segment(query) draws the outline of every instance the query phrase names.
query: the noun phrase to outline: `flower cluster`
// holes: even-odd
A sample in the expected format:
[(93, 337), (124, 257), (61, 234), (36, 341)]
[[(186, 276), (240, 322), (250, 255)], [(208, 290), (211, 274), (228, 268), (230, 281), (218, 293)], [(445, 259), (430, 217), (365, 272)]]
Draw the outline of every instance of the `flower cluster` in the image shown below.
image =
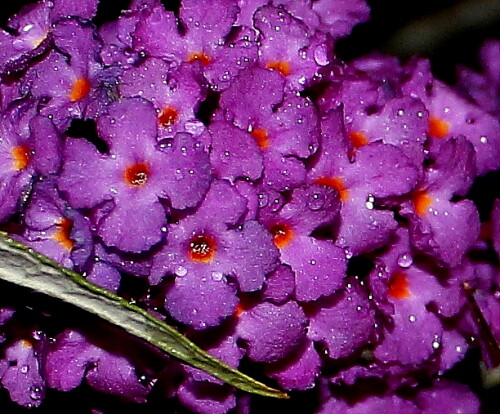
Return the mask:
[[(490, 42), (483, 50), (484, 73), (462, 70), (460, 88), (452, 88), (433, 77), (427, 60), (413, 59), (403, 65), (391, 56), (371, 55), (346, 64), (334, 57), (335, 42), (368, 17), (368, 6), (361, 0), (182, 0), (176, 10), (167, 10), (160, 0), (134, 0), (118, 19), (96, 27), (93, 23), (99, 0), (43, 0), (20, 11), (0, 34), (0, 225), (28, 245), (82, 274), (94, 283), (128, 297), (161, 318), (176, 323), (183, 333), (233, 367), (244, 365), (283, 389), (311, 398), (310, 413), (369, 413), (373, 412), (438, 413), (445, 403), (450, 413), (477, 413), (480, 400), (464, 385), (446, 380), (442, 375), (465, 357), (467, 350), (479, 346), (489, 367), (498, 364), (490, 340), (500, 342), (500, 274), (496, 266), (500, 252), (500, 201), (482, 218), (469, 194), (476, 179), (500, 168), (500, 43)], [(178, 403), (194, 413), (224, 414), (236, 408), (249, 413), (255, 402), (205, 373), (153, 354), (108, 328), (53, 321), (47, 316), (27, 322), (15, 301), (3, 300), (0, 310), (1, 337), (0, 382), (15, 403), (28, 407), (41, 405), (48, 388), (66, 392), (85, 384), (96, 390), (135, 403), (145, 403), (154, 389), (165, 405)]]

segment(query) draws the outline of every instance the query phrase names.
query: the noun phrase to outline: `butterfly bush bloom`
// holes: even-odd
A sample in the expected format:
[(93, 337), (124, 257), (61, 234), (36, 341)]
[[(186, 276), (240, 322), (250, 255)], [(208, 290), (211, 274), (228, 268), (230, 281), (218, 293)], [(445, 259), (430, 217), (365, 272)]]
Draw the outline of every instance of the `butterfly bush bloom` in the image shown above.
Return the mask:
[[(156, 142), (157, 126), (156, 113), (151, 103), (141, 99), (130, 99), (113, 105), (107, 113), (98, 119), (98, 129), (103, 139), (107, 140), (110, 150), (110, 154), (100, 154), (94, 146), (85, 140), (72, 139), (67, 142), (65, 152), (65, 161), (59, 183), (60, 190), (66, 192), (71, 205), (76, 208), (92, 208), (107, 200), (114, 200), (114, 208), (100, 220), (98, 233), (107, 244), (126, 251), (137, 252), (148, 249), (162, 239), (166, 220), (166, 211), (158, 198), (169, 198), (173, 207), (182, 209), (196, 205), (204, 194), (209, 184), (209, 172), (208, 157), (200, 146), (189, 136), (180, 134), (171, 142), (161, 145)], [(192, 190), (188, 195), (177, 190), (188, 184)], [(97, 176), (86, 174), (94, 170)], [(131, 225), (131, 220), (135, 221), (135, 225)]]
[[(118, 294), (178, 328), (214, 356), (292, 392), (292, 404), (304, 400), (309, 413), (431, 412), (480, 413), (478, 397), (465, 385), (446, 379), (479, 348), (486, 369), (498, 367), (499, 307), (500, 202), (480, 203), (476, 187), (498, 174), (500, 155), (498, 107), (499, 64), (498, 41), (489, 41), (481, 50), (481, 73), (460, 68), (458, 89), (433, 78), (428, 60), (412, 59), (403, 64), (393, 57), (373, 53), (344, 64), (335, 57), (336, 42), (369, 16), (364, 0), (183, 0), (167, 4), (159, 0), (134, 0), (115, 19), (99, 25), (98, 0), (44, 0), (23, 8), (0, 33), (0, 228), (64, 265), (82, 273), (88, 280)], [(0, 382), (4, 397), (24, 407), (40, 406), (49, 395), (75, 390), (74, 396), (105, 394), (114, 405), (117, 398), (140, 410), (161, 409), (219, 414), (256, 411), (262, 408), (260, 399), (243, 394), (210, 375), (154, 352), (96, 321), (67, 321), (52, 307), (7, 295), (0, 307)]]
[[(229, 316), (233, 313), (238, 302), (235, 287), (230, 279), (235, 280), (240, 291), (249, 292), (261, 289), (265, 279), (265, 275), (274, 269), (277, 263), (277, 252), (272, 243), (271, 236), (262, 225), (252, 219), (239, 223), (245, 209), (246, 200), (225, 181), (214, 181), (205, 198), (195, 214), (185, 218), (178, 223), (171, 225), (165, 248), (157, 256), (151, 279), (152, 284), (158, 283), (158, 278), (167, 273), (175, 275), (175, 282), (166, 295), (166, 306), (170, 313), (178, 320), (198, 328), (216, 325), (224, 318)], [(221, 207), (220, 200), (224, 198), (225, 202)]]

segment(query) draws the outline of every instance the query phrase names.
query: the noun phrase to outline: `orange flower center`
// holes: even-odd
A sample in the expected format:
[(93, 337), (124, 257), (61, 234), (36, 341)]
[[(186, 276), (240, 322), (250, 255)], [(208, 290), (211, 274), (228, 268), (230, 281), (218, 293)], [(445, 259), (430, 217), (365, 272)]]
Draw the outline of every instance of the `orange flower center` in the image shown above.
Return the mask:
[(75, 243), (70, 237), (73, 226), (73, 222), (67, 218), (62, 218), (58, 224), (57, 223), (58, 230), (53, 236), (54, 240), (55, 240), (64, 248), (69, 252), (73, 249)]
[(33, 343), (30, 340), (26, 339), (22, 339), (20, 342), (22, 347), (23, 346), (25, 348), (31, 348), (33, 347)]
[(282, 248), (289, 244), (293, 238), (294, 234), (292, 230), (288, 225), (284, 224), (277, 224), (271, 227), (270, 231), (273, 237), (273, 241), (276, 247)]
[(124, 179), (126, 183), (133, 187), (140, 187), (146, 184), (148, 180), (149, 172), (149, 165), (143, 162), (139, 163), (133, 165), (126, 168), (124, 174)]
[(258, 129), (252, 129), (251, 134), (254, 138), (259, 148), (264, 149), (268, 148), (269, 144), (269, 138), (266, 130), (261, 128), (256, 128)]
[(433, 199), (428, 195), (427, 191), (423, 190), (419, 190), (414, 193), (413, 200), (413, 204), (415, 212), (420, 216), (422, 216), (426, 214), (429, 208), (433, 201)]
[(29, 163), (30, 159), (29, 154), (29, 149), (25, 146), (17, 146), (12, 148), (11, 152), (13, 159), (13, 169), (17, 171), (19, 171), (27, 167)]
[(428, 123), (429, 121), (428, 129), (428, 133), (431, 137), (436, 138), (444, 138), (447, 134), (448, 136), (449, 128), (449, 124), (444, 121), (440, 119), (434, 117), (430, 117)]
[(211, 58), (206, 54), (202, 52), (198, 52), (200, 53), (190, 53), (187, 60), (188, 63), (191, 63), (195, 61), (200, 61), (203, 66), (207, 66), (211, 63)]
[(408, 287), (408, 281), (406, 275), (403, 273), (395, 273), (392, 277), (389, 283), (388, 295), (396, 299), (403, 299), (411, 296), (411, 293)]
[(320, 185), (324, 185), (337, 190), (339, 193), (340, 201), (346, 201), (349, 196), (349, 190), (345, 186), (342, 178), (338, 177), (321, 177), (316, 180), (316, 183)]
[(363, 132), (357, 131), (349, 133), (349, 137), (355, 149), (357, 149), (367, 144), (368, 144), (368, 140), (366, 136)]
[(90, 90), (91, 89), (89, 80), (85, 78), (77, 78), (74, 82), (72, 88), (72, 89), (69, 95), (69, 99), (73, 102), (78, 101), (86, 97)]
[(276, 70), (280, 73), (285, 77), (291, 74), (291, 70), (290, 65), (288, 62), (284, 61), (271, 61), (266, 64), (266, 69)]
[(213, 259), (217, 250), (215, 241), (212, 237), (205, 235), (197, 235), (190, 240), (188, 247), (188, 253), (189, 257), (192, 261), (204, 263), (211, 262)]
[(177, 110), (171, 106), (167, 106), (163, 111), (161, 111), (158, 117), (158, 121), (161, 126), (166, 127), (173, 125), (177, 120), (179, 115)]

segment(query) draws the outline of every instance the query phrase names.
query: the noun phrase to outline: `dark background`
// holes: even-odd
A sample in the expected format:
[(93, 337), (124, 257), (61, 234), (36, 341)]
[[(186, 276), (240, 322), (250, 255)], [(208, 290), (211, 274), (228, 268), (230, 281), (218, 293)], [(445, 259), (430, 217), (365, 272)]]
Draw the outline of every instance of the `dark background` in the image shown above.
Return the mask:
[[(370, 21), (356, 27), (351, 35), (337, 44), (337, 55), (347, 61), (373, 51), (380, 51), (396, 55), (404, 59), (414, 54), (430, 58), (435, 75), (449, 83), (454, 84), (457, 64), (478, 68), (477, 53), (480, 46), (485, 39), (492, 38), (500, 39), (500, 0), (421, 0), (417, 1), (387, 0), (367, 0), (372, 9)], [(0, 388), (0, 413), (11, 414), (33, 412), (38, 413), (52, 413), (58, 410), (69, 411), (73, 414), (90, 412), (95, 403), (105, 413), (117, 413), (131, 408), (132, 412), (151, 413), (180, 413), (185, 411), (179, 407), (157, 405), (153, 403), (136, 407), (124, 404), (111, 397), (98, 395), (83, 387), (69, 393), (49, 391), (45, 403), (38, 409), (29, 410), (22, 408), (11, 402), (6, 391)], [(500, 388), (484, 392), (480, 387), (477, 366), (479, 356), (473, 354), (452, 371), (451, 376), (472, 386), (484, 402), (484, 412), (489, 414), (500, 413)], [(121, 9), (126, 8), (129, 0), (101, 0), (97, 17), (95, 19), (96, 25), (117, 18)], [(287, 411), (295, 408), (302, 412), (310, 411), (306, 405), (308, 399), (306, 395), (303, 402), (295, 400), (291, 402), (271, 402), (264, 400), (257, 404), (259, 412)], [(22, 6), (36, 1), (3, 0), (0, 9), (0, 26), (4, 27), (8, 17), (20, 10)], [(175, 8), (179, 0), (163, 0), (168, 9)]]

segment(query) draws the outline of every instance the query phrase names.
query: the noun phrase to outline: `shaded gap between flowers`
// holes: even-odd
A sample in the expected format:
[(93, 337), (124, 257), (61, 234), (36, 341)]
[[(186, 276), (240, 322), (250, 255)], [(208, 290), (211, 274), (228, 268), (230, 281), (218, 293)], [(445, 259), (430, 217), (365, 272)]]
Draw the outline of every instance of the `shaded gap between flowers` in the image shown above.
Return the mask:
[(102, 139), (98, 135), (95, 121), (91, 119), (84, 120), (78, 119), (72, 119), (70, 126), (65, 132), (66, 135), (73, 138), (84, 138), (95, 146), (100, 153), (109, 153), (109, 147), (107, 143)]

